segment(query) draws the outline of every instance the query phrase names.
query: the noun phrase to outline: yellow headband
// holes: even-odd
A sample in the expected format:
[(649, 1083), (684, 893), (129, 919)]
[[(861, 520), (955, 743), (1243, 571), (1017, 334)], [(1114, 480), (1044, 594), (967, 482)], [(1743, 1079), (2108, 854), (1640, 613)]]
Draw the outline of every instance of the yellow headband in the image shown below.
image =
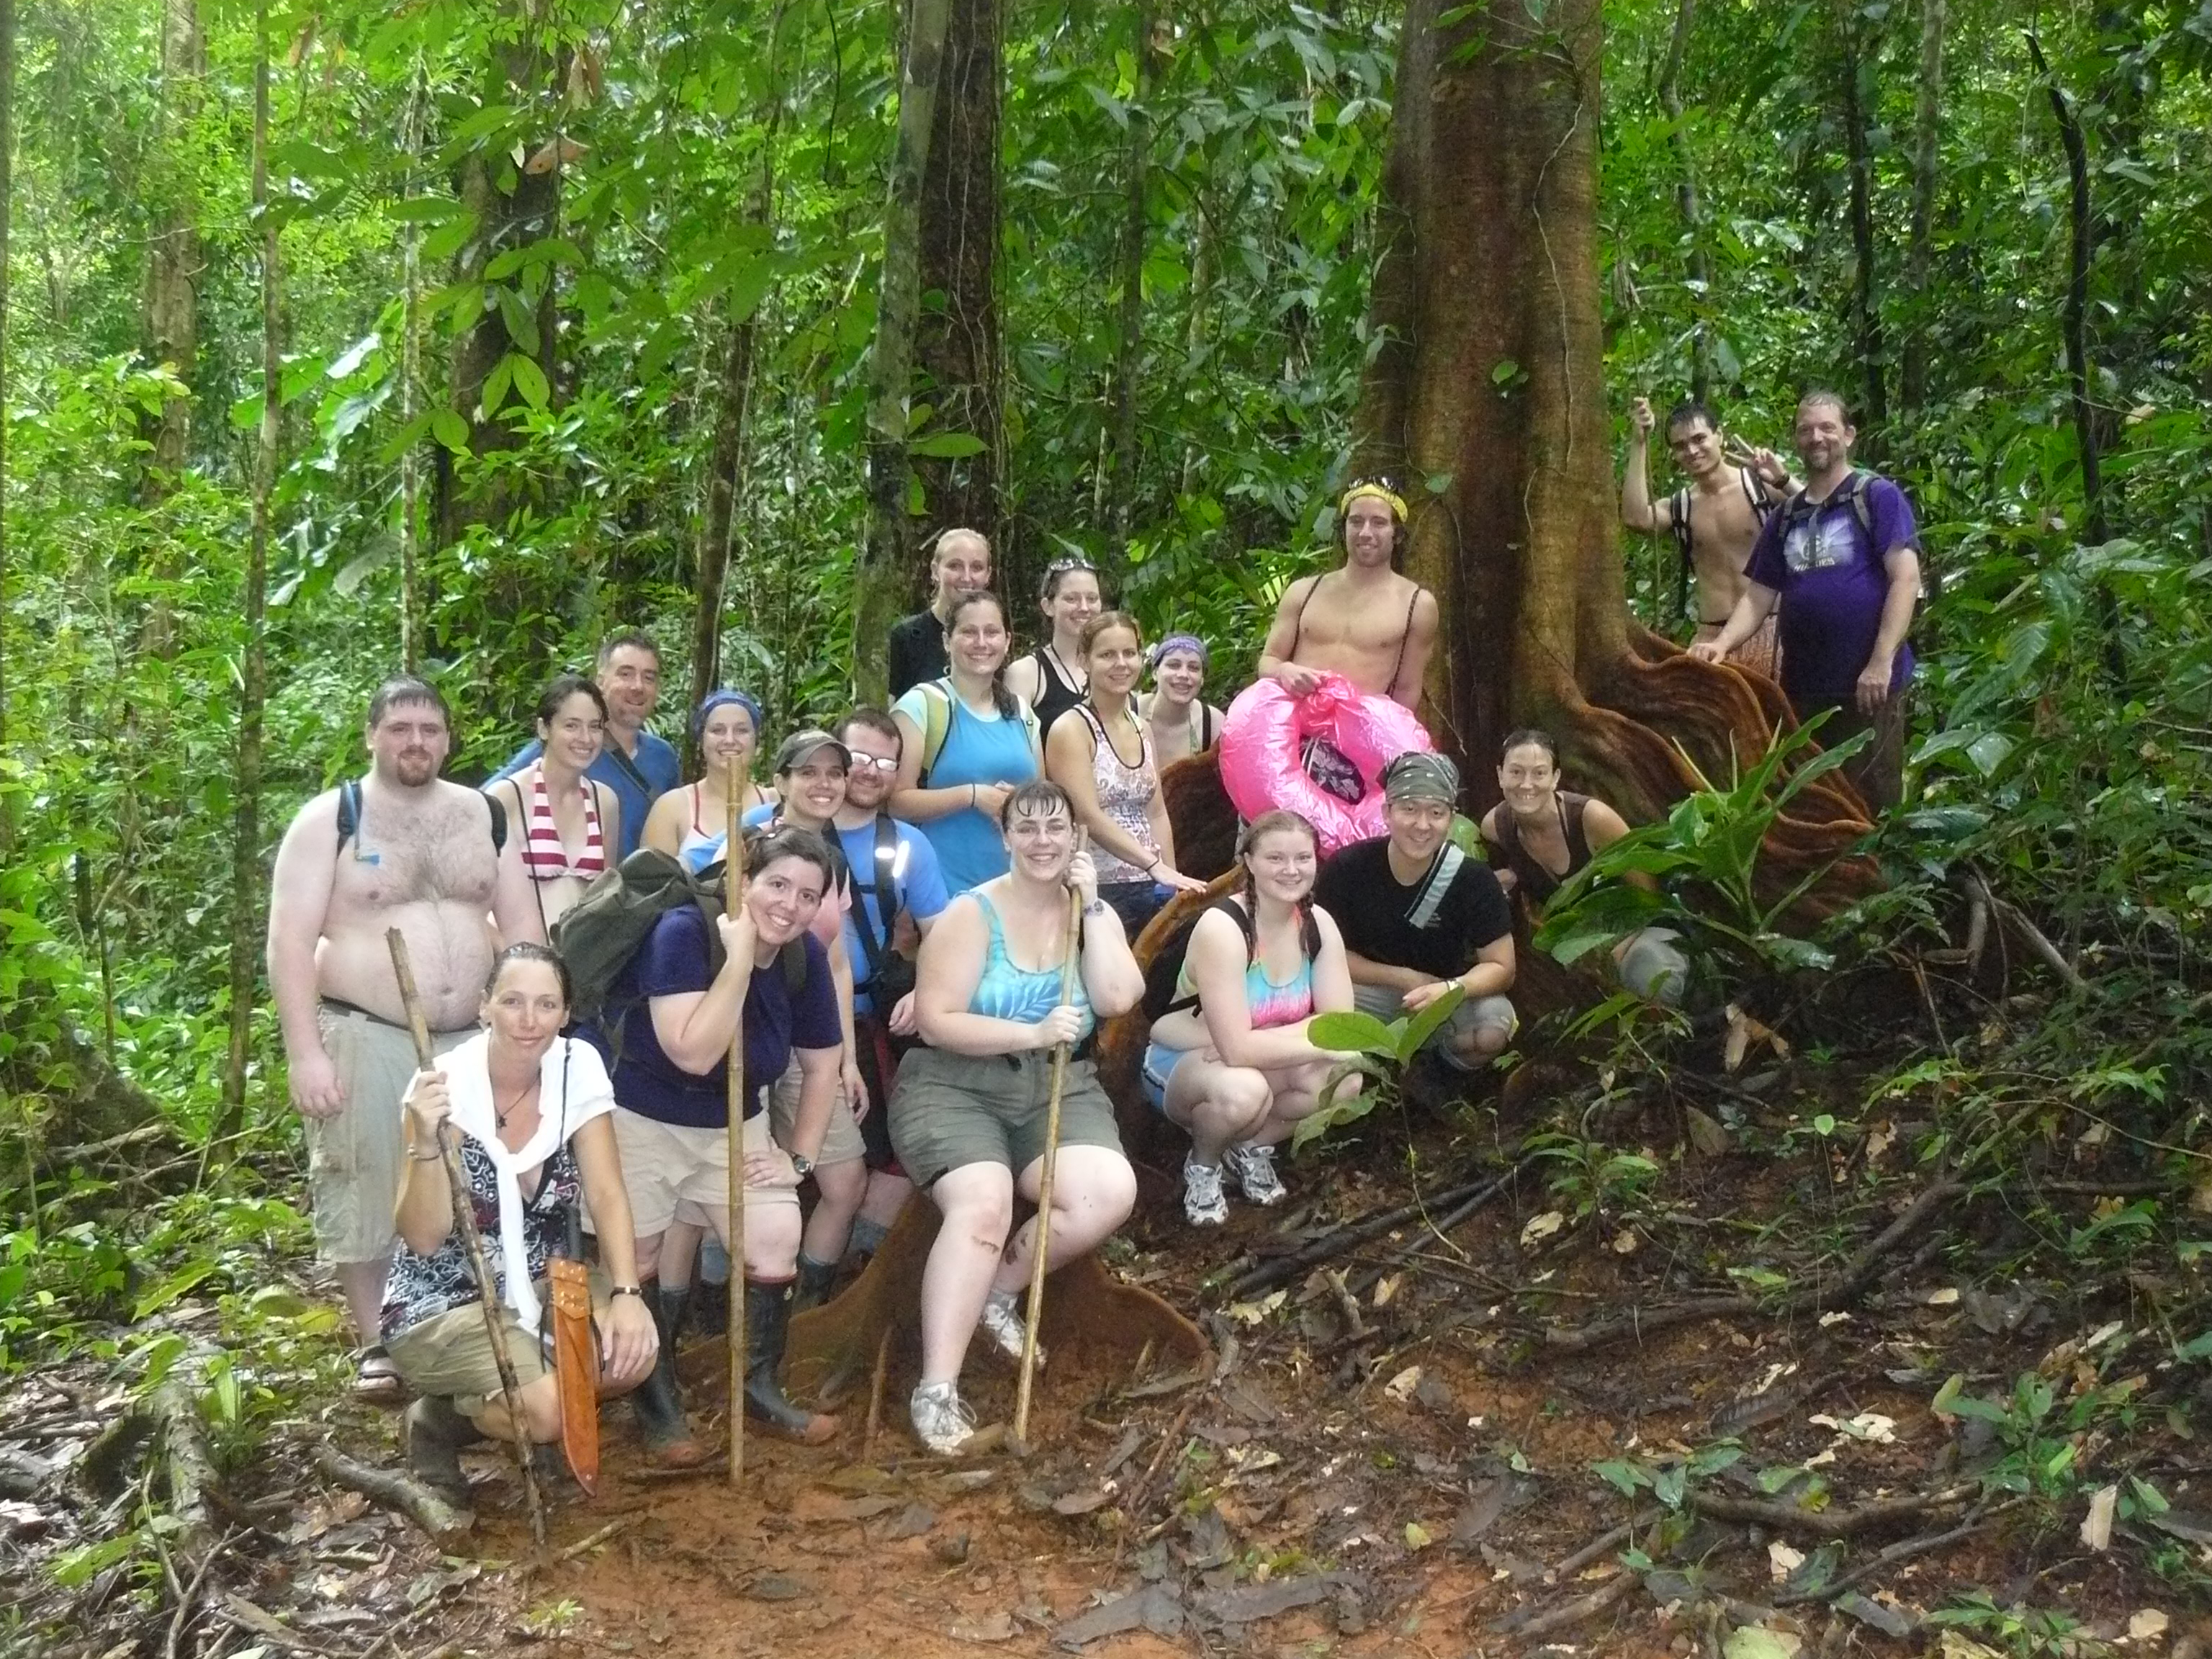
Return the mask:
[(1404, 500), (1382, 484), (1370, 481), (1357, 483), (1347, 489), (1340, 498), (1338, 507), (1340, 520), (1347, 513), (1351, 504), (1360, 498), (1373, 498), (1382, 501), (1389, 507), (1398, 522), (1404, 523), (1407, 518), (1407, 510)]

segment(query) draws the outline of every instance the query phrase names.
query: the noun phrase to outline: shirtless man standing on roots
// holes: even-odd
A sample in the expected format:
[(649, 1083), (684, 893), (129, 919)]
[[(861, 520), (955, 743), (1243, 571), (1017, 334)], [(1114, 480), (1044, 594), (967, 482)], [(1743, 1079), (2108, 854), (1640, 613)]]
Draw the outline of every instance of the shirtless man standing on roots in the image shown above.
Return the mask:
[[(1666, 440), (1676, 465), (1690, 481), (1689, 486), (1655, 502), (1650, 491), (1648, 452), (1656, 418), (1648, 399), (1638, 396), (1632, 404), (1629, 445), (1620, 501), (1620, 518), (1627, 527), (1650, 534), (1668, 533), (1682, 551), (1684, 568), (1695, 574), (1698, 623), (1693, 642), (1704, 643), (1717, 638), (1748, 582), (1743, 570), (1765, 517), (1796, 487), (1784, 464), (1770, 450), (1736, 447), (1704, 404), (1693, 400), (1679, 404), (1667, 415)], [(1780, 667), (1777, 629), (1771, 621), (1729, 653), (1731, 662), (1778, 680)]]
[[(1323, 672), (1339, 672), (1362, 695), (1389, 697), (1410, 708), (1416, 708), (1440, 622), (1437, 598), (1395, 568), (1407, 532), (1407, 504), (1389, 480), (1362, 477), (1347, 486), (1338, 502), (1345, 564), (1340, 568), (1297, 580), (1285, 591), (1259, 659), (1258, 671), (1297, 697), (1313, 690)], [(1316, 738), (1304, 759), (1307, 769), (1322, 788), (1355, 804), (1365, 791), (1356, 769), (1330, 745)]]
[(451, 748), (450, 718), (441, 693), (422, 680), (402, 676), (380, 685), (370, 703), (365, 743), (373, 762), (367, 777), (314, 797), (295, 816), (276, 855), (266, 956), (286, 1052), (291, 1099), (306, 1121), (313, 1210), (323, 1255), (333, 1264), (362, 1347), (355, 1386), (366, 1398), (397, 1400), (399, 1374), (378, 1340), (403, 1158), (401, 1103), (417, 1065), (385, 933), (400, 928), (434, 1048), (442, 1052), (470, 1036), (499, 942), (544, 941), (521, 854), (521, 836), (487, 796), (438, 776)]

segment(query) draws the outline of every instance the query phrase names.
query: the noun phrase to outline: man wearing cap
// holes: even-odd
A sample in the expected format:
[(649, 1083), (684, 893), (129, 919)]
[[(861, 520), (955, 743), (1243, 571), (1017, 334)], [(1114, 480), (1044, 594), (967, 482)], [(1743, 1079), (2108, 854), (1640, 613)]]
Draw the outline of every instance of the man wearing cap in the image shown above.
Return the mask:
[(1484, 860), (1467, 855), (1449, 837), (1461, 780), (1455, 764), (1441, 755), (1415, 751), (1397, 757), (1382, 771), (1388, 836), (1348, 844), (1324, 862), (1315, 889), (1316, 902), (1335, 919), (1344, 937), (1358, 1008), (1386, 1021), (1418, 1012), (1458, 982), (1466, 998), (1431, 1040), (1432, 1051), (1456, 1070), (1468, 1071), (1504, 1049), (1518, 1024), (1507, 993), (1516, 975), (1511, 914), (1504, 892)]
[(930, 605), (895, 623), (888, 636), (888, 696), (895, 700), (918, 684), (944, 677), (949, 669), (945, 629), (952, 603), (958, 595), (990, 587), (993, 555), (988, 539), (978, 531), (962, 527), (947, 529), (938, 537), (931, 568), (933, 591)]
[[(619, 802), (620, 858), (636, 849), (653, 804), (681, 783), (681, 766), (674, 748), (647, 728), (660, 696), (659, 647), (648, 635), (633, 629), (610, 635), (599, 647), (592, 677), (606, 702), (605, 741), (585, 775), (611, 789)], [(503, 779), (519, 775), (542, 755), (544, 745), (533, 737), (494, 776)]]

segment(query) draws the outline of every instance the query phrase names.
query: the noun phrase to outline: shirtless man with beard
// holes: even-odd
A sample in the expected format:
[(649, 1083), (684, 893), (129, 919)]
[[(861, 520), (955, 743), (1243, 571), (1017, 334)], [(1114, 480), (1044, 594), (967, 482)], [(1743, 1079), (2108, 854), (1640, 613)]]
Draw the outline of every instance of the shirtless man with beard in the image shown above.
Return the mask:
[[(1395, 569), (1395, 561), (1406, 532), (1407, 509), (1403, 499), (1388, 479), (1362, 478), (1350, 484), (1338, 501), (1345, 563), (1337, 569), (1299, 580), (1285, 591), (1259, 659), (1258, 672), (1276, 681), (1295, 697), (1314, 690), (1322, 672), (1339, 672), (1359, 692), (1416, 708), (1440, 622), (1436, 596)], [(1305, 768), (1319, 786), (1350, 803), (1358, 803), (1366, 787), (1352, 763), (1323, 739), (1308, 743)]]
[(373, 763), (367, 777), (314, 797), (296, 815), (276, 854), (267, 935), (267, 964), (282, 1027), (292, 1100), (306, 1121), (312, 1202), (321, 1252), (333, 1266), (363, 1347), (356, 1389), (368, 1399), (396, 1400), (401, 1389), (398, 1371), (377, 1340), (403, 1158), (401, 1101), (417, 1066), (386, 936), (388, 927), (401, 929), (434, 1045), (441, 1053), (469, 1036), (499, 944), (544, 940), (521, 854), (520, 834), (483, 793), (439, 777), (451, 747), (450, 717), (441, 696), (424, 681), (403, 676), (380, 685), (370, 704), (365, 742)]

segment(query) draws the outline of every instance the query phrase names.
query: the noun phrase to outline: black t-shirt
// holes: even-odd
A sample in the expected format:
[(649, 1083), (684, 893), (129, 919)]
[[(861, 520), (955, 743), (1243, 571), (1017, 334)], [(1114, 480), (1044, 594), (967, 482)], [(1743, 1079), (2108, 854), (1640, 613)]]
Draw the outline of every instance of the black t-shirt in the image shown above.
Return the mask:
[(901, 619), (890, 630), (887, 663), (889, 695), (894, 701), (917, 684), (943, 677), (950, 669), (944, 627), (933, 611), (927, 608)]
[(1384, 965), (1413, 969), (1443, 980), (1466, 972), (1482, 949), (1512, 933), (1511, 914), (1505, 894), (1488, 866), (1479, 857), (1464, 856), (1425, 928), (1413, 926), (1409, 917), (1422, 902), (1436, 866), (1411, 885), (1401, 884), (1390, 869), (1387, 836), (1347, 845), (1323, 862), (1316, 884), (1315, 901), (1337, 921), (1347, 950)]

